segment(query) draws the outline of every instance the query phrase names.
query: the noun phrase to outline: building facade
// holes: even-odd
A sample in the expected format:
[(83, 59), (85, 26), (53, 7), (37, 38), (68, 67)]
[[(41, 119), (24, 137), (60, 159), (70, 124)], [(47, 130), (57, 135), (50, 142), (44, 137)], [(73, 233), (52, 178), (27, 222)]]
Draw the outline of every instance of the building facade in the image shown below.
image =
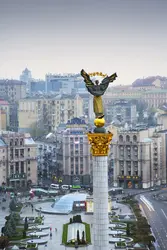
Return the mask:
[(37, 146), (29, 134), (25, 134), (13, 132), (2, 132), (0, 136), (1, 137), (0, 141), (1, 159), (1, 166), (2, 164), (1, 173), (3, 170), (3, 173), (0, 180), (1, 184), (0, 185), (4, 182), (11, 186), (18, 188), (20, 187), (24, 187), (24, 188), (28, 185), (32, 183), (35, 184), (37, 183)]
[(6, 101), (2, 99), (0, 99), (0, 130), (8, 130), (10, 125), (9, 117), (10, 107), (9, 102)]
[(144, 130), (119, 131), (116, 138), (113, 141), (111, 145), (111, 151), (110, 158), (114, 163), (114, 187), (133, 188), (147, 188), (159, 185), (165, 182), (165, 177), (163, 175), (165, 168), (162, 163), (162, 138), (155, 128), (152, 128)]
[(22, 73), (20, 76), (20, 81), (27, 83), (26, 84), (26, 89), (27, 93), (30, 93), (30, 83), (32, 79), (31, 71), (26, 68)]
[(19, 118), (19, 130), (24, 132), (31, 131), (33, 127), (34, 128), (44, 131), (48, 132), (53, 131), (59, 126), (59, 124), (65, 123), (65, 125), (68, 121), (68, 120), (73, 118), (74, 117), (81, 117), (83, 114), (83, 101), (81, 97), (77, 95), (75, 96), (59, 95), (54, 98), (48, 98), (42, 97), (37, 99), (35, 98), (29, 98), (23, 99), (19, 101), (19, 112), (18, 110)]
[(87, 125), (84, 120), (78, 118), (74, 118), (67, 122), (65, 130), (61, 131), (57, 135), (57, 162), (59, 165), (59, 169), (63, 169), (63, 183), (73, 185), (79, 184), (88, 185), (92, 182), (92, 159), (90, 153), (90, 145), (89, 147), (86, 131), (87, 133)]
[(0, 97), (9, 102), (9, 129), (12, 131), (17, 131), (18, 129), (18, 102), (21, 98), (25, 98), (26, 96), (26, 83), (17, 80), (13, 80), (3, 79), (5, 80), (0, 80)]
[(131, 124), (136, 124), (137, 120), (137, 116), (136, 105), (131, 103), (130, 101), (122, 100), (116, 100), (118, 101), (111, 102), (106, 105), (106, 120), (109, 122), (117, 122), (122, 125), (126, 123)]
[(83, 80), (80, 75), (81, 74), (47, 74), (45, 78), (46, 85), (45, 92), (48, 93), (55, 93), (59, 94), (60, 93), (71, 94), (74, 89), (77, 90), (76, 93), (79, 93), (79, 88), (85, 88), (85, 83), (84, 85)]

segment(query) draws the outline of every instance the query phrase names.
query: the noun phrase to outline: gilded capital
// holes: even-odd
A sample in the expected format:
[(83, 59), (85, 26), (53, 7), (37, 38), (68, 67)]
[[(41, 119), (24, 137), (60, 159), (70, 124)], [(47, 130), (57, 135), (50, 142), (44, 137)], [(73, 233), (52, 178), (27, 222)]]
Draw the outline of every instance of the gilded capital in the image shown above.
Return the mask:
[(112, 133), (88, 133), (87, 136), (88, 134), (88, 139), (91, 146), (91, 152), (93, 156), (108, 156), (109, 150), (109, 146), (111, 142), (113, 135)]

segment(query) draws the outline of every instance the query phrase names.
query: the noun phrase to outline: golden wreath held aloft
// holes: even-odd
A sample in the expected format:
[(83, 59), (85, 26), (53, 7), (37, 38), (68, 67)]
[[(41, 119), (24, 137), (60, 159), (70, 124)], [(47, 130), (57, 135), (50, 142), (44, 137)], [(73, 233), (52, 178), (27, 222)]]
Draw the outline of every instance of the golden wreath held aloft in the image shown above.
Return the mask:
[(98, 76), (105, 77), (108, 75), (106, 74), (101, 73), (103, 72), (91, 72), (93, 73), (89, 73), (87, 74), (91, 77), (94, 76)]

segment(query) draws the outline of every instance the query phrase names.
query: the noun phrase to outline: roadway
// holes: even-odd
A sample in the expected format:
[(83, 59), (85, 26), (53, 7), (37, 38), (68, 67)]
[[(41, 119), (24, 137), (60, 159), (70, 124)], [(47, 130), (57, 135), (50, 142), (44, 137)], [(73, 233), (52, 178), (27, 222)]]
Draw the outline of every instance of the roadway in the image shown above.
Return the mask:
[(166, 250), (167, 248), (167, 202), (166, 202), (156, 199), (153, 198), (154, 195), (161, 192), (167, 192), (167, 190), (163, 190), (165, 191), (160, 191), (145, 193), (136, 196), (136, 197), (139, 202), (141, 209), (146, 217), (152, 229), (153, 235), (155, 236), (156, 240), (155, 246), (157, 250)]

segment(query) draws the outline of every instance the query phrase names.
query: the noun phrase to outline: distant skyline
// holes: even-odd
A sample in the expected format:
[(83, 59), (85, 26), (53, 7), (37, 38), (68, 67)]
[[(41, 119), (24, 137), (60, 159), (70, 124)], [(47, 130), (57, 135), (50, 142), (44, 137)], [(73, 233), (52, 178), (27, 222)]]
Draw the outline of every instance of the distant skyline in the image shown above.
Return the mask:
[(115, 84), (130, 84), (138, 78), (156, 75), (167, 76), (167, 34), (166, 30), (167, 18), (167, 0), (72, 0), (0, 0), (0, 78), (12, 78), (19, 79), (19, 76), (26, 67), (31, 70), (33, 78), (39, 78), (44, 79), (46, 73), (79, 73), (82, 68), (89, 72), (98, 71), (109, 74), (117, 72), (118, 76)]

